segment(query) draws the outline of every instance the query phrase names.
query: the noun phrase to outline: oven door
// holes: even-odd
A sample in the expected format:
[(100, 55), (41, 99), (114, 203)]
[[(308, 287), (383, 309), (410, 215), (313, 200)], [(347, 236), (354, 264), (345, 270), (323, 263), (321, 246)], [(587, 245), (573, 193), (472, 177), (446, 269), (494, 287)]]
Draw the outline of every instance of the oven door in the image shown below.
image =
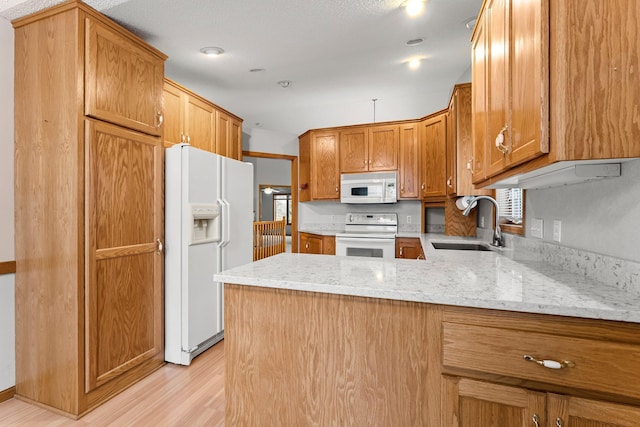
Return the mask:
[(389, 259), (395, 258), (395, 238), (382, 238), (360, 237), (346, 237), (336, 236), (336, 255), (341, 256), (352, 256), (373, 257)]

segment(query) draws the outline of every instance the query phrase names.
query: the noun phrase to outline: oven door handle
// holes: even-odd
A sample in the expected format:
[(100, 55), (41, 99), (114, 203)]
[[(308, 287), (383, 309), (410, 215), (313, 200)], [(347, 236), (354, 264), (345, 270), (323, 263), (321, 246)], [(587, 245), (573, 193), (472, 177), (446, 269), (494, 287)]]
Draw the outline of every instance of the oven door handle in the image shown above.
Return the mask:
[(378, 243), (395, 244), (395, 239), (381, 238), (375, 238), (359, 237), (355, 238), (347, 237), (336, 237), (336, 242), (346, 243), (347, 242), (359, 243), (360, 244)]

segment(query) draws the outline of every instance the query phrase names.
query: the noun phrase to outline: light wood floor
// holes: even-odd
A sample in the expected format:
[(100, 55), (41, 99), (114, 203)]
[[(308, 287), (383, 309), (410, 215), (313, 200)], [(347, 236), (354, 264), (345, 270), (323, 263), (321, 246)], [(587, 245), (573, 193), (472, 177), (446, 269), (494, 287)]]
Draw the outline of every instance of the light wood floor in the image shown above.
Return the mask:
[(223, 426), (225, 401), (224, 396), (224, 377), (225, 373), (224, 340), (194, 359), (190, 367), (168, 364), (107, 402), (77, 421), (65, 417), (14, 398), (0, 404), (0, 426), (156, 426)]

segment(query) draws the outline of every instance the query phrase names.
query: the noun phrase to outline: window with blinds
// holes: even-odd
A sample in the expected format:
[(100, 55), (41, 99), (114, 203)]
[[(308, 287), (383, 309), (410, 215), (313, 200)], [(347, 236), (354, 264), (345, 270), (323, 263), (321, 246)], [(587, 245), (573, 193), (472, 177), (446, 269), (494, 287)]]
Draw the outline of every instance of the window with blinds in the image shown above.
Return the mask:
[(511, 188), (509, 189), (496, 189), (496, 201), (498, 202), (500, 214), (500, 222), (508, 224), (521, 225), (523, 222), (523, 190), (519, 188)]

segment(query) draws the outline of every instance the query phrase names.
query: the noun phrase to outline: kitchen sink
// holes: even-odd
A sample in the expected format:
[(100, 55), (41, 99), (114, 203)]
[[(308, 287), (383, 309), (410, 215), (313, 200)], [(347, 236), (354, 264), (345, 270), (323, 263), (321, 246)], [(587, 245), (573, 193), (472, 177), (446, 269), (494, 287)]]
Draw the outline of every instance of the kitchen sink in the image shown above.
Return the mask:
[(484, 251), (492, 251), (486, 244), (465, 242), (432, 242), (432, 246), (436, 249), (459, 250)]

